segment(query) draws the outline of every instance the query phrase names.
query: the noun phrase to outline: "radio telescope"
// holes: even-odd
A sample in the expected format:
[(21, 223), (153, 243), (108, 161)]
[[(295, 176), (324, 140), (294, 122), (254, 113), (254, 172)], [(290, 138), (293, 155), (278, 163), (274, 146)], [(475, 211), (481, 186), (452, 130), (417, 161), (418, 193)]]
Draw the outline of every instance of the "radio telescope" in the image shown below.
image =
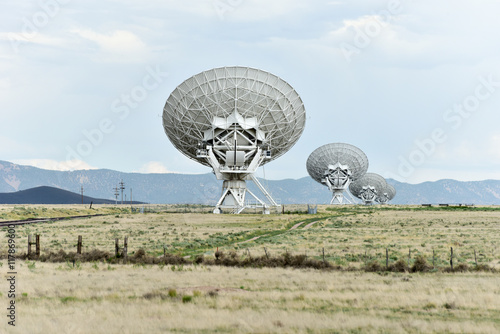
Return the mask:
[(350, 183), (358, 179), (364, 175), (368, 168), (368, 160), (363, 151), (352, 145), (344, 143), (332, 143), (321, 146), (311, 153), (307, 161), (306, 165), (308, 173), (314, 180), (327, 186), (333, 194), (330, 204), (342, 204), (345, 202), (352, 203), (348, 199), (344, 197), (343, 192), (348, 188)]
[[(269, 205), (252, 193), (246, 186), (246, 180), (253, 180), (268, 200), (271, 206), (280, 207), (254, 175), (258, 167), (279, 157), (289, 150), (299, 139), (305, 127), (305, 110), (302, 100), (293, 88), (286, 82), (273, 74), (257, 69), (245, 67), (225, 67), (213, 69), (197, 74), (181, 83), (171, 94), (166, 102), (163, 113), (163, 124), (166, 134), (174, 146), (187, 157), (212, 168), (218, 180), (224, 180), (222, 194), (214, 209), (214, 213), (221, 213), (223, 208), (239, 214), (247, 207), (262, 207), (265, 213), (269, 213)], [(245, 201), (247, 192), (255, 199), (257, 204), (251, 205)]]
[(349, 189), (352, 194), (363, 201), (367, 205), (373, 204), (378, 198), (378, 196), (384, 192), (387, 186), (386, 180), (381, 176), (377, 174), (373, 173), (367, 173), (362, 177), (349, 185)]
[(385, 204), (392, 200), (395, 197), (396, 193), (396, 189), (391, 185), (387, 183), (386, 182), (386, 186), (384, 189), (381, 194), (378, 195), (376, 200), (381, 204)]

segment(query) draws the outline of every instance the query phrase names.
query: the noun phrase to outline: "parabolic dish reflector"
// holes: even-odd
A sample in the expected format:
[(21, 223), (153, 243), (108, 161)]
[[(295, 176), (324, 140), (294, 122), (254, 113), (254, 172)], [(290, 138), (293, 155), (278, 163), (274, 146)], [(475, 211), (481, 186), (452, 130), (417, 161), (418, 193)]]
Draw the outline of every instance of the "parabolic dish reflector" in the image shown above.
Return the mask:
[(364, 189), (363, 188), (369, 187), (373, 187), (376, 191), (377, 194), (382, 194), (385, 190), (387, 185), (386, 181), (383, 177), (378, 174), (372, 173), (367, 173), (359, 179), (351, 183), (349, 187), (350, 192), (356, 197), (361, 198), (361, 195)]
[(385, 191), (387, 194), (387, 200), (389, 201), (393, 199), (395, 197), (396, 193), (396, 189), (391, 185), (387, 183)]
[[(245, 131), (245, 137), (239, 141), (257, 141), (263, 150), (270, 151), (269, 158), (261, 163), (264, 164), (281, 156), (295, 144), (303, 132), (305, 125), (305, 109), (301, 98), (289, 84), (280, 78), (270, 73), (257, 69), (245, 67), (223, 67), (202, 72), (184, 81), (170, 95), (165, 105), (163, 113), (163, 126), (168, 137), (175, 147), (188, 157), (206, 166), (210, 166), (206, 159), (197, 156), (197, 149), (200, 143), (208, 139), (213, 140), (213, 133), (223, 139), (224, 131), (235, 125)], [(220, 158), (221, 163), (225, 162)]]
[(309, 175), (317, 182), (322, 183), (322, 179), (324, 179), (324, 173), (328, 170), (330, 165), (340, 164), (348, 167), (351, 173), (351, 179), (354, 181), (358, 179), (365, 174), (368, 169), (368, 159), (364, 152), (352, 145), (345, 143), (330, 143), (322, 146), (313, 151), (308, 158), (306, 165)]

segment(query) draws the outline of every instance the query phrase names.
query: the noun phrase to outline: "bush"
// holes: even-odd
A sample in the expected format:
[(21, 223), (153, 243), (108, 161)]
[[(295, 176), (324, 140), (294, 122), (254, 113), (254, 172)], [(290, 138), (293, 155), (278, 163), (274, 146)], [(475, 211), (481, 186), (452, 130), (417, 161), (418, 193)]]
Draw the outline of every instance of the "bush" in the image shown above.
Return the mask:
[(370, 261), (372, 262), (368, 262), (364, 267), (364, 270), (367, 272), (377, 272), (382, 271), (385, 269), (376, 261)]
[(135, 259), (140, 259), (145, 257), (146, 255), (146, 253), (143, 248), (139, 249), (136, 253), (135, 251), (134, 258)]
[(490, 265), (483, 264), (479, 264), (475, 266), (474, 266), (472, 270), (476, 271), (480, 271), (496, 273), (497, 271), (496, 269), (489, 266)]
[(455, 266), (454, 267), (452, 271), (451, 267), (448, 267), (443, 271), (448, 272), (465, 272), (469, 271), (469, 268), (467, 264), (462, 263)]
[(454, 272), (465, 272), (469, 271), (469, 266), (467, 265), (468, 264), (463, 263), (459, 264), (460, 265), (454, 267)]
[(389, 266), (389, 270), (393, 272), (405, 272), (409, 270), (407, 263), (404, 259), (399, 259), (398, 261), (393, 264)]
[(145, 293), (142, 298), (149, 299), (159, 298), (163, 300), (166, 299), (166, 295), (158, 291), (153, 291), (151, 292)]
[(426, 260), (422, 255), (418, 255), (412, 267), (411, 268), (411, 272), (428, 272), (431, 268), (428, 264)]

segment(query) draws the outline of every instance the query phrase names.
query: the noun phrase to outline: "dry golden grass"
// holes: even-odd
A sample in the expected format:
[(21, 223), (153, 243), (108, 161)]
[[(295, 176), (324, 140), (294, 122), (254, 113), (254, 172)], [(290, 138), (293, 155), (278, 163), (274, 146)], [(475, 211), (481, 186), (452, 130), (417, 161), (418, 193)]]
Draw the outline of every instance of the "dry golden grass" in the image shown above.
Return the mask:
[(88, 205), (16, 205), (0, 204), (0, 222), (4, 221), (21, 220), (31, 218), (45, 218), (62, 217), (86, 215), (107, 214), (130, 212), (130, 208), (124, 207), (120, 207), (109, 205), (94, 205), (91, 210)]
[[(447, 273), (409, 274), (309, 270), (232, 268), (213, 266), (110, 265), (106, 263), (52, 263), (17, 260), (18, 284), (17, 288), (18, 326), (13, 332), (5, 319), (0, 325), (0, 332), (29, 333), (157, 333), (171, 332), (222, 333), (310, 332), (315, 333), (349, 332), (354, 333), (443, 333), (500, 333), (500, 275), (488, 273)], [(500, 243), (499, 212), (491, 208), (471, 210), (426, 210), (416, 207), (343, 207), (332, 210), (322, 206), (318, 215), (287, 214), (281, 215), (217, 215), (197, 213), (164, 213), (130, 214), (108, 205), (95, 210), (109, 215), (105, 216), (20, 226), (16, 227), (18, 253), (26, 252), (27, 234), (41, 234), (42, 254), (61, 250), (75, 252), (78, 234), (83, 236), (84, 253), (96, 248), (114, 253), (114, 238), (129, 237), (129, 255), (141, 248), (153, 256), (163, 254), (163, 245), (168, 245), (168, 251), (184, 256), (212, 256), (217, 247), (224, 251), (250, 252), (252, 256), (264, 255), (264, 248), (274, 256), (285, 251), (319, 258), (324, 246), (327, 260), (346, 268), (357, 268), (372, 260), (385, 264), (385, 248), (389, 249), (392, 263), (399, 259), (407, 259), (409, 249), (413, 260), (419, 253), (432, 262), (432, 251), (436, 253), (436, 264), (442, 268), (448, 266), (450, 246), (454, 248), (455, 264), (468, 264), (473, 267), (475, 249), (479, 263), (500, 268)], [(31, 207), (24, 209), (0, 205), (0, 214), (10, 216), (29, 212), (74, 215), (84, 211), (77, 206)], [(0, 305), (7, 305), (6, 284), (4, 279), (0, 291)], [(5, 254), (7, 243), (0, 242), (0, 254)], [(7, 240), (5, 227), (0, 234), (0, 240)], [(169, 290), (176, 290), (177, 297), (169, 297)], [(4, 258), (1, 268), (5, 273), (7, 264)], [(302, 222), (298, 228), (291, 230), (292, 226)]]
[[(478, 263), (500, 268), (500, 246), (499, 210), (483, 211), (479, 209), (472, 211), (426, 210), (416, 207), (359, 207), (347, 206), (331, 210), (325, 206), (321, 207), (318, 215), (293, 214), (275, 215), (220, 215), (193, 213), (155, 213), (141, 214), (119, 213), (122, 209), (109, 206), (98, 207), (97, 212), (108, 213), (107, 216), (19, 226), (17, 230), (19, 252), (26, 252), (27, 235), (41, 234), (41, 253), (56, 252), (61, 249), (67, 252), (75, 252), (78, 235), (82, 235), (84, 253), (96, 248), (114, 254), (114, 240), (119, 237), (121, 244), (127, 235), (130, 255), (141, 248), (152, 255), (162, 255), (164, 245), (169, 252), (184, 256), (213, 255), (217, 247), (224, 251), (236, 251), (241, 254), (250, 252), (252, 256), (264, 255), (264, 246), (270, 255), (278, 255), (287, 252), (294, 254), (306, 254), (320, 259), (324, 247), (327, 260), (343, 267), (359, 267), (372, 260), (385, 264), (385, 249), (389, 249), (390, 263), (411, 257), (410, 264), (417, 255), (423, 255), (430, 264), (434, 253), (436, 267), (448, 266), (451, 246), (454, 248), (454, 262), (475, 265), (474, 250)], [(58, 215), (79, 210), (78, 206), (48, 207)], [(5, 253), (7, 245), (3, 242), (0, 246), (0, 254)], [(25, 211), (44, 210), (42, 205)], [(292, 226), (304, 221), (297, 229), (291, 230)], [(309, 229), (304, 228), (311, 222), (315, 223)], [(11, 212), (23, 210), (10, 207)], [(8, 208), (2, 207), (9, 215)]]
[[(433, 332), (474, 333), (497, 333), (500, 329), (500, 276), (493, 274), (392, 274), (384, 275), (356, 272), (326, 272), (311, 270), (273, 269), (246, 269), (196, 266), (170, 267), (94, 264), (83, 264), (74, 268), (65, 264), (19, 262), (17, 293), (25, 295), (17, 299), (18, 315), (16, 330), (7, 327), (5, 319), (0, 326), (2, 333), (148, 333), (181, 332), (210, 333), (214, 332), (231, 333), (247, 332), (252, 333), (299, 333), (303, 332), (318, 333), (346, 332), (359, 333), (429, 333)], [(4, 294), (0, 299), (0, 305), (8, 305)], [(177, 296), (169, 297), (169, 291), (176, 289)], [(191, 296), (191, 301), (183, 302), (183, 296)]]

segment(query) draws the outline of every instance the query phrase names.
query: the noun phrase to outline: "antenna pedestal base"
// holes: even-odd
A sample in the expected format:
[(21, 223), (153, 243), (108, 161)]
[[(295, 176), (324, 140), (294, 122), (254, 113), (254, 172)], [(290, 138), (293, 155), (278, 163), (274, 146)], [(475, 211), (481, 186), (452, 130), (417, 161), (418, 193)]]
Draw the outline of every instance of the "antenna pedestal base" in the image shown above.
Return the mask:
[(330, 204), (337, 205), (348, 204), (352, 204), (352, 203), (348, 198), (344, 196), (344, 189), (334, 189), (336, 190), (332, 190), (333, 194)]
[[(244, 180), (224, 180), (223, 184), (222, 195), (217, 204), (213, 212), (215, 214), (220, 214), (224, 212), (235, 214), (240, 214), (245, 208), (261, 208), (263, 214), (270, 214), (270, 206), (260, 199), (248, 189)], [(246, 200), (247, 192), (255, 200), (251, 202)], [(271, 206), (278, 206), (273, 199)]]

